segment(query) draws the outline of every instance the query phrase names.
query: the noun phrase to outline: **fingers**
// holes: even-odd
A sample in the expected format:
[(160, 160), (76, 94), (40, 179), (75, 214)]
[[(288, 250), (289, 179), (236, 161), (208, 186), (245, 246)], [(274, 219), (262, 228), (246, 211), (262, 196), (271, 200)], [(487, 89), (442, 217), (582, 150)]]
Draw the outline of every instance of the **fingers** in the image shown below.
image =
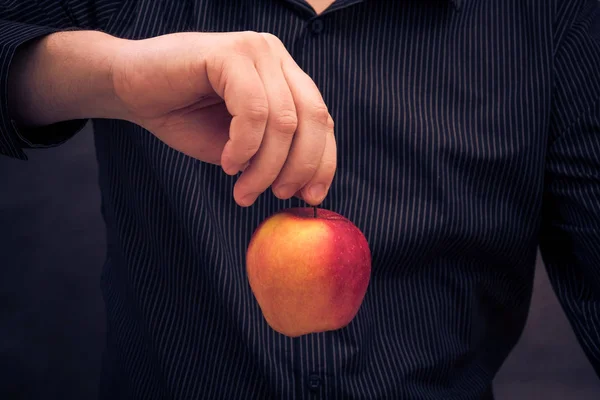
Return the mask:
[[(322, 169), (321, 165), (329, 136), (333, 136), (333, 121), (316, 85), (295, 63), (289, 62), (284, 71), (288, 83), (295, 101), (298, 115), (298, 128), (289, 155), (283, 168), (273, 185), (273, 191), (276, 196), (283, 199), (290, 198), (298, 191), (304, 188), (310, 182), (312, 188), (303, 191), (303, 196), (308, 203), (321, 203), (331, 183), (335, 169), (335, 159), (330, 153), (326, 155), (327, 166)], [(335, 150), (335, 142), (330, 142), (330, 146)], [(330, 167), (333, 160), (333, 169)], [(328, 153), (333, 149), (329, 148)], [(316, 175), (319, 170), (319, 176)]]
[(324, 151), (318, 167), (315, 173), (306, 185), (301, 190), (302, 199), (311, 205), (316, 206), (323, 202), (329, 191), (337, 168), (337, 148), (334, 133), (334, 126), (333, 119), (329, 118), (328, 123), (328, 131), (326, 134)]
[(261, 193), (268, 189), (278, 176), (286, 161), (298, 124), (298, 117), (293, 97), (281, 67), (281, 59), (271, 52), (270, 55), (261, 57), (256, 63), (258, 73), (262, 80), (265, 89), (269, 110), (265, 132), (259, 149), (252, 159), (252, 163), (244, 172), (236, 183), (234, 190), (234, 197), (237, 203), (243, 206), (251, 205)]
[(222, 70), (216, 72), (218, 76), (210, 80), (217, 82), (215, 86), (222, 88), (222, 93), (218, 93), (225, 101), (228, 110), (232, 117), (230, 128), (229, 140), (225, 146), (221, 158), (221, 166), (227, 174), (233, 175), (239, 172), (250, 160), (260, 148), (269, 115), (269, 105), (265, 87), (258, 72), (255, 67), (254, 63), (250, 58), (238, 56), (239, 57), (229, 57), (222, 65)]
[(225, 101), (228, 110), (232, 116), (228, 141), (221, 156), (222, 169), (228, 174), (233, 175), (243, 170), (234, 188), (234, 199), (241, 206), (251, 206), (258, 196), (270, 187), (278, 198), (287, 199), (300, 192), (307, 203), (316, 205), (323, 201), (331, 185), (336, 169), (336, 145), (333, 130), (333, 121), (317, 87), (310, 77), (296, 64), (279, 40), (271, 35), (244, 35), (243, 46), (237, 46), (238, 50), (221, 57), (224, 61), (220, 64), (213, 61), (213, 71), (208, 71), (209, 79), (215, 90)]

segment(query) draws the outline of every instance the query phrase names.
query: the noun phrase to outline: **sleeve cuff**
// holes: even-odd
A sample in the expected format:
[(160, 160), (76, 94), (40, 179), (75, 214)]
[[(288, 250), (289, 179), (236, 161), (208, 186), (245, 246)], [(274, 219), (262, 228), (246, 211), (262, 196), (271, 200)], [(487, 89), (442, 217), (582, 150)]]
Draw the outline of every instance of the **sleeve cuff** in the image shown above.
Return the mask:
[[(28, 42), (59, 31), (58, 29), (12, 22), (0, 21), (0, 154), (27, 161), (27, 156), (23, 150), (27, 148), (45, 148), (58, 146), (65, 142), (79, 132), (85, 125), (88, 120), (78, 120), (62, 122), (48, 126), (31, 129), (20, 127), (10, 118), (8, 99), (8, 76), (11, 64), (17, 49)], [(60, 29), (64, 31), (69, 29)]]

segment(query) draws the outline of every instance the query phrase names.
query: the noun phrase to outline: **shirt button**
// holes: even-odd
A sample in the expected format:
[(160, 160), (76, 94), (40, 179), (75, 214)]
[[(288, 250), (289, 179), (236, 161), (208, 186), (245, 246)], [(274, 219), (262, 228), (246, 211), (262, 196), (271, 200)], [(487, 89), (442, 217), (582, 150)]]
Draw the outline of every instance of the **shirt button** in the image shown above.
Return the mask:
[(324, 24), (322, 20), (320, 19), (314, 19), (311, 24), (311, 28), (312, 32), (317, 34), (322, 32), (324, 28)]
[(307, 384), (309, 389), (312, 391), (315, 391), (319, 389), (321, 385), (321, 379), (319, 375), (315, 374), (310, 374), (312, 375), (309, 375)]

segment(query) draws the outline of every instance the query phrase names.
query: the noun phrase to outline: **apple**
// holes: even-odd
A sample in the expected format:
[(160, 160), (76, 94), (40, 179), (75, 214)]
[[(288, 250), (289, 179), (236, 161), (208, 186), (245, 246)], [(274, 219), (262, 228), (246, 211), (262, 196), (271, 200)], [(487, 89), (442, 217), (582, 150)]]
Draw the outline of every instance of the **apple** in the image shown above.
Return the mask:
[(322, 208), (300, 207), (284, 209), (270, 216), (259, 225), (251, 237), (246, 254), (246, 270), (249, 284), (264, 317), (269, 326), (276, 331), (289, 337), (295, 337), (311, 333), (336, 330), (347, 326), (357, 314), (366, 293), (371, 273), (371, 253), (365, 236), (350, 220), (335, 212)]

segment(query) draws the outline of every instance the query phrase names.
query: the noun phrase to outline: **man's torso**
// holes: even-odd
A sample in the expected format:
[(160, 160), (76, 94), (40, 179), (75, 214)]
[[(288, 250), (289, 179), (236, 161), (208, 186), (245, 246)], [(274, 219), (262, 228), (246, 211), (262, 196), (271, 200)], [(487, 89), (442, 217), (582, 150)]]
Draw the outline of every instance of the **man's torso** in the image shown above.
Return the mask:
[(491, 379), (520, 334), (526, 315), (531, 287), (543, 183), (544, 156), (550, 108), (552, 52), (547, 21), (533, 5), (510, 1), (463, 1), (459, 10), (449, 1), (336, 1), (331, 11), (317, 17), (300, 1), (140, 1), (131, 20), (116, 26), (114, 34), (137, 39), (180, 31), (267, 31), (279, 36), (300, 66), (315, 80), (336, 123), (338, 169), (330, 194), (322, 205), (351, 219), (366, 235), (374, 258), (371, 284), (357, 318), (346, 329), (291, 339), (276, 334), (265, 324), (245, 278), (245, 249), (253, 231), (263, 219), (283, 208), (303, 204), (298, 200), (280, 201), (267, 191), (252, 208), (239, 208), (231, 198), (235, 177), (226, 176), (218, 166), (205, 164), (172, 150), (146, 131), (125, 122), (95, 121), (96, 137), (109, 248), (102, 284), (108, 307), (109, 336), (104, 389), (109, 399), (125, 393), (130, 398), (307, 398), (314, 394), (329, 399), (462, 399), (489, 396)]

